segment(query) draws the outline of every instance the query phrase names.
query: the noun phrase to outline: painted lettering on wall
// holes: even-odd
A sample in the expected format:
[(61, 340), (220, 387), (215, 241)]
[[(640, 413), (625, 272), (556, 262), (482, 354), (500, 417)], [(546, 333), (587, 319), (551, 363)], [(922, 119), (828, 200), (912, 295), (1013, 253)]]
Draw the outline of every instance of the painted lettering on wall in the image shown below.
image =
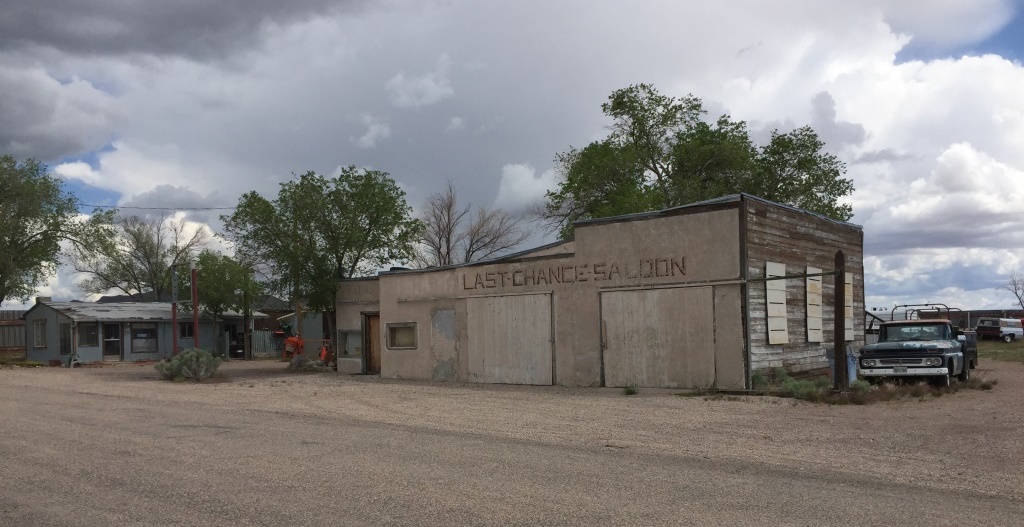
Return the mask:
[(654, 258), (623, 262), (598, 262), (587, 264), (547, 266), (541, 265), (506, 271), (469, 272), (462, 274), (462, 287), (466, 290), (532, 286), (541, 285), (550, 286), (556, 284), (628, 280), (682, 276), (686, 274), (685, 257), (662, 259)]

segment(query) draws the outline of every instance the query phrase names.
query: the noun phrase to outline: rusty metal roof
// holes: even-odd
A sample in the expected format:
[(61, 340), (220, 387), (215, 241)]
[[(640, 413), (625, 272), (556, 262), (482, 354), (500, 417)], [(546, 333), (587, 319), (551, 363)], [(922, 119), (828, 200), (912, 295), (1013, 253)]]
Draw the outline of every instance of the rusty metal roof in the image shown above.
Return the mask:
[[(43, 302), (41, 303), (56, 310), (76, 321), (135, 321), (139, 320), (160, 321), (172, 321), (172, 316), (171, 302), (116, 302), (106, 303), (84, 302)], [(224, 317), (241, 318), (243, 314), (232, 311), (227, 311), (220, 316)], [(179, 307), (178, 316), (180, 320), (186, 321), (192, 315), (184, 311)], [(254, 311), (251, 315), (255, 318), (268, 318), (264, 313)], [(208, 320), (209, 316), (203, 316), (203, 320)]]

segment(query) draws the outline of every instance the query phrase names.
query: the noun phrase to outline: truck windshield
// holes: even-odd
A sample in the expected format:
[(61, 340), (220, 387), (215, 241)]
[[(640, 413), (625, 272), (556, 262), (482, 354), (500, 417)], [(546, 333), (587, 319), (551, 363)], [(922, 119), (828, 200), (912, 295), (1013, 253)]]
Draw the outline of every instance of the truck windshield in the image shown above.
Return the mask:
[(944, 325), (928, 324), (930, 325), (910, 325), (890, 326), (885, 328), (884, 341), (914, 341), (937, 340), (949, 339), (949, 333), (948, 326)]

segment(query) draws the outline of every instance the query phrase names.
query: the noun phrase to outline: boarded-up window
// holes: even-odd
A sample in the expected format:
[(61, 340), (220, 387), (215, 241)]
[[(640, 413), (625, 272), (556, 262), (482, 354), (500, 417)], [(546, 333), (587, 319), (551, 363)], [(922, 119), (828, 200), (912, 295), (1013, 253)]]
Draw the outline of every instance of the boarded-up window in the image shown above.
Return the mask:
[(786, 288), (786, 279), (771, 279), (775, 277), (782, 277), (786, 275), (785, 264), (772, 262), (766, 262), (765, 275), (766, 279), (766, 297), (768, 340), (768, 344), (784, 344), (789, 342), (787, 323)]
[(47, 344), (46, 333), (46, 320), (44, 319), (33, 321), (33, 346), (36, 348), (46, 348)]
[(387, 345), (388, 349), (417, 349), (417, 344), (416, 323), (412, 322), (404, 323), (387, 324)]
[[(822, 323), (822, 276), (808, 276), (806, 279), (806, 316), (807, 342), (823, 342)], [(813, 275), (822, 273), (821, 269), (813, 267), (806, 267), (806, 275)]]
[(83, 324), (78, 324), (77, 330), (78, 336), (78, 344), (82, 347), (99, 347), (99, 327), (98, 323), (85, 323)]
[(844, 307), (845, 329), (845, 341), (851, 341), (855, 339), (854, 330), (853, 295), (853, 273), (845, 273)]
[(362, 346), (363, 336), (361, 331), (343, 331), (339, 330), (338, 334), (339, 336), (337, 341), (341, 343), (341, 355), (353, 357), (358, 356), (362, 356)]
[(132, 353), (154, 353), (158, 351), (157, 325), (154, 323), (133, 323), (131, 329), (131, 335)]

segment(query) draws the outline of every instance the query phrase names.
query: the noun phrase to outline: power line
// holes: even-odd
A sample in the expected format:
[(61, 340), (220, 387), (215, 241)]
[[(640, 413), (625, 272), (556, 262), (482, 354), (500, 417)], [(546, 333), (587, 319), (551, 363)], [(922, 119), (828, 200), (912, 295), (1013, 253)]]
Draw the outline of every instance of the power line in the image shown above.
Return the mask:
[(144, 210), (157, 210), (180, 211), (193, 211), (216, 210), (235, 210), (236, 207), (150, 207), (128, 206), (106, 205), (97, 205), (83, 204), (82, 207), (88, 207), (108, 209), (121, 209)]

